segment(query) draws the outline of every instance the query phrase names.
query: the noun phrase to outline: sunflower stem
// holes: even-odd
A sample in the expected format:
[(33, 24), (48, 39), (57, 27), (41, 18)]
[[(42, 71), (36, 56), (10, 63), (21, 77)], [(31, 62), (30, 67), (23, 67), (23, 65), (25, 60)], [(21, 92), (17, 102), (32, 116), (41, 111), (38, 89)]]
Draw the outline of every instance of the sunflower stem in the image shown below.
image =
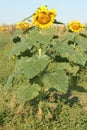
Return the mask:
[(39, 58), (41, 56), (42, 52), (41, 53), (41, 48), (39, 48), (38, 51)]

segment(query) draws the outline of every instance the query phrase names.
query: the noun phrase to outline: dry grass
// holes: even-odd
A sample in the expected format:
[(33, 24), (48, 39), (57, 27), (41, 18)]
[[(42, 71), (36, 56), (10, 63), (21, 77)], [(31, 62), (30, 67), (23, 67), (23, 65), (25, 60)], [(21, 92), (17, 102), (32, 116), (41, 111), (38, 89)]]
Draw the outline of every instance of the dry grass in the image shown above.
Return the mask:
[(3, 24), (1, 25), (0, 26), (0, 30), (3, 32), (8, 32), (13, 33), (15, 30), (15, 25), (11, 25)]

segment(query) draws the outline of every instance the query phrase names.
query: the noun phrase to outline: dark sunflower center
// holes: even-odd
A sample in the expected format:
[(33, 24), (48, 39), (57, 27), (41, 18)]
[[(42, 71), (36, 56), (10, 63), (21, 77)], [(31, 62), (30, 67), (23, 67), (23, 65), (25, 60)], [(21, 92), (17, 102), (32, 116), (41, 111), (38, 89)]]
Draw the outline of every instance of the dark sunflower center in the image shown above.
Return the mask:
[(41, 12), (41, 14), (40, 12), (37, 19), (39, 23), (44, 25), (45, 24), (49, 23), (50, 19), (51, 21), (50, 15), (45, 12)]
[(76, 23), (72, 25), (72, 27), (75, 31), (76, 30), (80, 29), (80, 25)]

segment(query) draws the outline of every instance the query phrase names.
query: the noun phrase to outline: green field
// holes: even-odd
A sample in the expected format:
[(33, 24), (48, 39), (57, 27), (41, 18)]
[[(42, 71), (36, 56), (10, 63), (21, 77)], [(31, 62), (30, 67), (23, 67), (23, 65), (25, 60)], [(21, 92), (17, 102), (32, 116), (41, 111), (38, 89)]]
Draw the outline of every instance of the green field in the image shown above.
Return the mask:
[(40, 96), (25, 103), (20, 103), (18, 102), (17, 93), (17, 88), (21, 86), (25, 86), (27, 85), (29, 81), (24, 77), (20, 74), (15, 78), (11, 87), (7, 88), (4, 87), (8, 79), (8, 78), (13, 72), (15, 64), (15, 59), (10, 59), (9, 61), (8, 55), (11, 50), (14, 46), (14, 43), (12, 42), (13, 36), (14, 34), (7, 33), (3, 32), (0, 32), (0, 130), (50, 130), (87, 130), (87, 68), (82, 68), (79, 73), (77, 78), (76, 75), (71, 81), (71, 86), (66, 94), (62, 95), (56, 91), (54, 90), (51, 91), (45, 94), (43, 93), (42, 92)]

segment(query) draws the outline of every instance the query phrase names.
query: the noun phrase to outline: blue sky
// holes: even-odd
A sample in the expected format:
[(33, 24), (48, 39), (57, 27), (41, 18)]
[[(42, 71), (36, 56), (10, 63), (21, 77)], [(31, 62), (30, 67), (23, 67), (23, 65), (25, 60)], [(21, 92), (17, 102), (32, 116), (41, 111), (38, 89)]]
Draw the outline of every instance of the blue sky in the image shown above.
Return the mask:
[(71, 22), (69, 21), (74, 20), (80, 20), (82, 24), (83, 23), (87, 23), (87, 0), (0, 0), (0, 24), (14, 24), (18, 22), (19, 21), (20, 21), (29, 16), (35, 12), (37, 8), (43, 5), (47, 5), (48, 9), (50, 9), (54, 7), (57, 12), (57, 16), (56, 17), (57, 21), (65, 23)]

